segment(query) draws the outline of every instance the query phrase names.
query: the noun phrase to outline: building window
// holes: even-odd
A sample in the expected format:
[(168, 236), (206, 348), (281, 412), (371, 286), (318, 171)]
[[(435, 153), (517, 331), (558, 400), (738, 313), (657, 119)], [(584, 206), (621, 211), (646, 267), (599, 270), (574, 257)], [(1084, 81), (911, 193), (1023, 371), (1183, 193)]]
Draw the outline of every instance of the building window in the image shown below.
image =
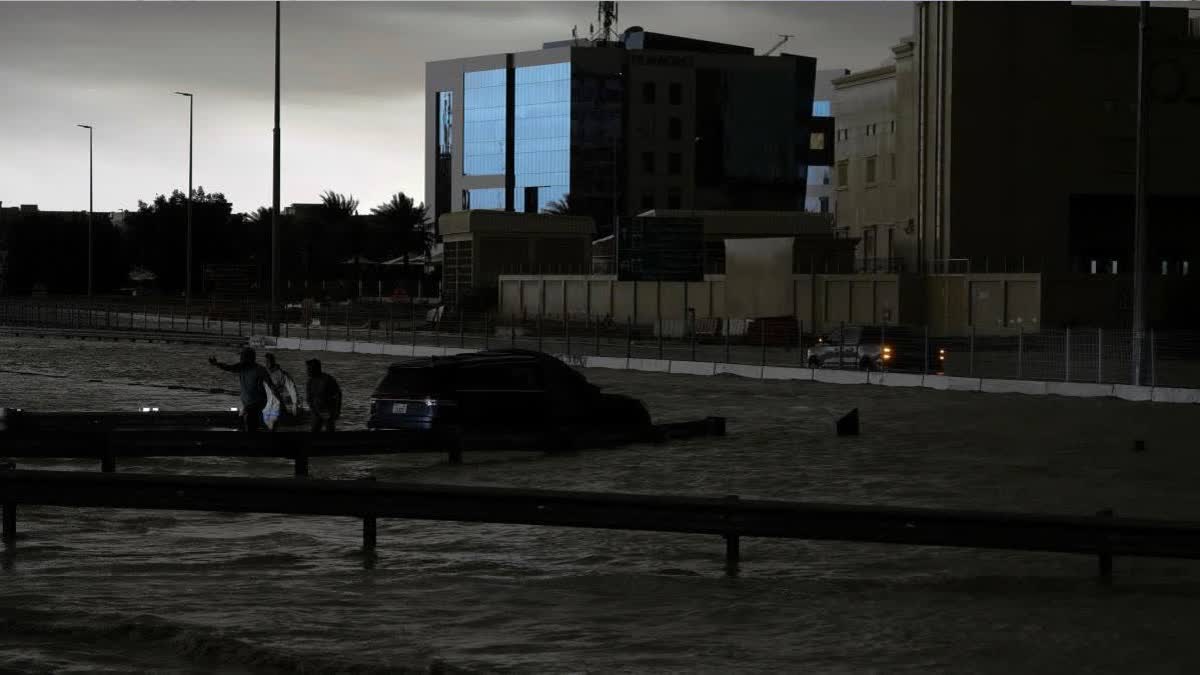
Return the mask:
[(448, 156), (452, 155), (453, 133), (453, 91), (438, 91), (437, 96), (438, 115), (437, 126), (437, 143), (439, 156)]
[(890, 170), (890, 179), (893, 181), (897, 180), (897, 170), (896, 155), (893, 151), (889, 156)]
[[(514, 210), (518, 212), (542, 212), (553, 202), (562, 200), (570, 189), (571, 137), (571, 64), (565, 62), (516, 68), (514, 72), (513, 142), (514, 170)], [(527, 192), (532, 196), (536, 195), (536, 205), (525, 205), (527, 188), (538, 188)]]
[(827, 117), (831, 116), (831, 101), (822, 101), (816, 100), (813, 102), (812, 113), (812, 117)]
[(819, 201), (820, 207), (819, 212), (823, 214), (828, 214), (829, 212), (830, 198), (827, 196), (820, 196)]
[(889, 133), (895, 134), (896, 128), (896, 124), (895, 120), (891, 120), (889, 123)]
[(848, 140), (849, 134), (849, 130), (844, 128), (836, 130), (836, 136), (837, 140)]
[(1115, 275), (1118, 274), (1118, 260), (1110, 260), (1110, 273)]
[(830, 181), (830, 168), (826, 166), (807, 166), (806, 185), (828, 185)]
[(871, 124), (864, 127), (866, 137), (867, 136), (877, 136), (877, 124)]
[(810, 135), (810, 140), (809, 149), (815, 151), (821, 151), (825, 150), (825, 136), (824, 132), (812, 132)]
[(645, 104), (654, 104), (656, 97), (656, 87), (654, 82), (645, 82), (642, 86), (642, 102)]
[(1090, 261), (1090, 273), (1094, 275), (1098, 273), (1098, 262), (1095, 258)]
[(644, 192), (641, 197), (641, 209), (646, 210), (650, 210), (654, 209), (654, 194), (651, 192)]
[(875, 184), (877, 181), (876, 171), (877, 173), (877, 157), (874, 156), (866, 158), (865, 179), (866, 183), (869, 185)]
[(668, 121), (668, 134), (669, 140), (681, 140), (682, 136), (682, 122), (680, 118), (676, 117), (670, 117)]
[(672, 82), (669, 86), (669, 103), (672, 105), (682, 105), (682, 84), (677, 82)]
[(1169, 264), (1167, 260), (1161, 260), (1161, 273), (1163, 276), (1167, 276), (1169, 272)]
[(677, 210), (681, 208), (681, 192), (677, 189), (672, 189), (668, 191), (667, 200), (667, 208), (673, 210)]
[(1185, 260), (1182, 263), (1182, 275), (1187, 276), (1189, 272), (1189, 261)]
[(506, 68), (464, 73), (463, 146), (463, 175), (501, 175), (505, 173), (506, 137), (506, 97), (507, 75)]
[(668, 156), (668, 173), (671, 175), (679, 175), (682, 171), (682, 161), (681, 154), (672, 152)]
[(505, 188), (484, 188), (482, 189), (463, 190), (463, 201), (462, 206), (463, 210), (478, 209), (505, 210)]
[(845, 188), (849, 186), (848, 173), (848, 160), (842, 160), (837, 163), (837, 186), (840, 188)]
[(645, 174), (655, 174), (655, 154), (651, 151), (646, 151), (641, 154), (642, 160), (642, 169)]

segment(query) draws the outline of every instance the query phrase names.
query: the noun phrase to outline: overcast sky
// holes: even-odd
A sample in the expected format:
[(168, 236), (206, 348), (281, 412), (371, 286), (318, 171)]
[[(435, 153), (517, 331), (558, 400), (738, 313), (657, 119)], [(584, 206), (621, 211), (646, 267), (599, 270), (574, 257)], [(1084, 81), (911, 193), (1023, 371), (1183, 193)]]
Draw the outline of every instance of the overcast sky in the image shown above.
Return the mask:
[[(87, 131), (74, 126), (81, 123), (95, 126), (95, 210), (135, 209), (137, 201), (187, 186), (187, 100), (170, 93), (178, 89), (195, 93), (195, 185), (224, 192), (240, 212), (271, 203), (274, 2), (108, 2), (67, 3), (0, 3), (0, 203), (35, 203), (48, 210), (87, 209)], [(311, 202), (325, 189), (351, 193), (367, 208), (402, 190), (423, 200), (423, 78), (425, 61), (540, 48), (541, 42), (569, 38), (573, 24), (584, 34), (596, 17), (596, 2), (344, 2), (284, 2), (282, 12), (282, 203)], [(912, 5), (907, 2), (663, 2), (620, 2), (619, 29), (640, 24), (643, 28), (766, 49), (783, 33), (794, 34), (784, 51), (818, 58), (819, 67), (873, 68), (890, 55), (889, 47), (912, 29)]]

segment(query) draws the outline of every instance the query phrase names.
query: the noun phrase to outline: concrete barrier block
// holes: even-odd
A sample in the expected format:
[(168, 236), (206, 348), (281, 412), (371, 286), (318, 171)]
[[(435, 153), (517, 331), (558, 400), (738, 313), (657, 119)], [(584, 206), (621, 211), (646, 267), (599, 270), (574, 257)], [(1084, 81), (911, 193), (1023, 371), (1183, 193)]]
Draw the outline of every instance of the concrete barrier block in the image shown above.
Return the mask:
[(329, 340), (325, 347), (325, 350), (330, 352), (351, 353), (355, 351), (354, 347), (355, 343), (350, 341), (338, 340)]
[(275, 341), (275, 348), (278, 349), (295, 350), (301, 348), (301, 340), (298, 338), (277, 338)]
[(666, 360), (629, 358), (627, 369), (650, 372), (669, 372), (670, 361)]
[(1113, 386), (1115, 396), (1122, 399), (1132, 401), (1151, 401), (1153, 396), (1153, 388), (1144, 386), (1122, 385), (1118, 384)]
[(398, 345), (396, 344), (383, 344), (382, 354), (397, 356), (413, 356), (413, 347), (409, 344)]
[(670, 361), (669, 373), (711, 376), (715, 374), (715, 364), (711, 362), (677, 361)]
[(1188, 403), (1195, 404), (1200, 403), (1200, 389), (1171, 388), (1163, 387), (1155, 387), (1152, 391), (1152, 400), (1156, 402), (1173, 403)]
[(980, 390), (986, 393), (1017, 393), (1029, 395), (1043, 395), (1047, 393), (1046, 382), (1042, 381), (1010, 380), (998, 379), (982, 379)]
[(755, 379), (762, 379), (763, 370), (762, 366), (756, 366), (737, 364), (716, 363), (714, 369), (714, 374), (718, 375), (723, 374), (728, 374)]
[(587, 363), (589, 368), (596, 368), (615, 369), (622, 370), (627, 369), (628, 361), (625, 357), (588, 357)]
[(953, 391), (968, 391), (979, 392), (981, 389), (981, 379), (968, 377), (945, 376), (946, 385), (946, 389)]
[(480, 350), (475, 349), (451, 347), (447, 347), (443, 349), (443, 355), (448, 356), (452, 355), (470, 353), (474, 353)]
[(919, 387), (923, 386), (923, 376), (919, 374), (887, 372), (872, 372), (868, 375), (870, 384), (877, 385), (897, 387)]
[(813, 370), (808, 368), (769, 366), (764, 366), (762, 376), (763, 379), (791, 380), (802, 380), (811, 381), (813, 378)]
[(827, 369), (822, 368), (813, 370), (813, 380), (819, 382), (839, 384), (869, 384), (868, 371), (855, 369), (851, 370), (833, 369)]
[(306, 351), (323, 351), (325, 347), (325, 340), (321, 339), (299, 339), (300, 344), (299, 349)]
[(371, 354), (382, 354), (385, 345), (379, 343), (367, 342), (354, 343), (354, 353)]
[(444, 355), (444, 347), (436, 347), (424, 345), (416, 345), (413, 349), (413, 355), (418, 357), (439, 356)]
[(1076, 397), (1113, 397), (1113, 385), (1109, 384), (1087, 383), (1046, 382), (1046, 393), (1053, 395)]

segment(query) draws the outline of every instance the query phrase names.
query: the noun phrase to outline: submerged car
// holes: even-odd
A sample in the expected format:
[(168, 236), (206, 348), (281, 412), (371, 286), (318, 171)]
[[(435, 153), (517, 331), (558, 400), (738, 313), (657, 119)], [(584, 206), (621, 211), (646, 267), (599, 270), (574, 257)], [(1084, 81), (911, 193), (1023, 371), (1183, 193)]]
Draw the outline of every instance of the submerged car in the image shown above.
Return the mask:
[[(927, 341), (924, 336), (907, 327), (890, 326), (847, 326), (837, 329), (818, 339), (817, 343), (808, 349), (806, 360), (810, 368), (857, 368), (867, 370), (889, 370), (938, 374), (943, 373), (946, 365), (947, 350), (935, 341)], [(929, 352), (925, 352), (927, 343)]]
[(416, 357), (393, 363), (372, 394), (368, 429), (430, 430), (452, 428), (544, 429), (577, 426), (650, 426), (650, 416), (641, 401), (625, 396), (605, 393), (585, 379), (583, 375), (558, 359), (540, 352), (521, 350), (495, 350), (441, 357)]

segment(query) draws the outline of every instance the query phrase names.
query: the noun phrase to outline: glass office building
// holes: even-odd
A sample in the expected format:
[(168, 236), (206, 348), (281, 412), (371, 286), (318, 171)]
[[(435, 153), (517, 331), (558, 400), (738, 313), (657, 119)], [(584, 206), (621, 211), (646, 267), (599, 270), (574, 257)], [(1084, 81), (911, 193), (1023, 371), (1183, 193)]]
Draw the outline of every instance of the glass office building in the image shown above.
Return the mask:
[(525, 197), (528, 188), (536, 188), (537, 202), (535, 211), (542, 212), (553, 201), (561, 200), (570, 190), (571, 134), (571, 64), (567, 62), (515, 68), (513, 117), (514, 169), (514, 211), (526, 211)]

